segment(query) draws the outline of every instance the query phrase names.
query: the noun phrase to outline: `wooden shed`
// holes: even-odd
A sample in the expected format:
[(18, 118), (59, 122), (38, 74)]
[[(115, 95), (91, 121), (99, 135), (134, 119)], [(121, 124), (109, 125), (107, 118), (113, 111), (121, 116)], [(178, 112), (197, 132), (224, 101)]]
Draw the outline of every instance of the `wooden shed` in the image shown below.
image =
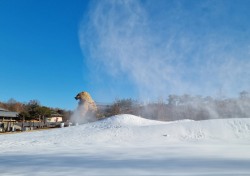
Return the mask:
[(3, 108), (0, 108), (0, 132), (8, 131), (12, 130), (12, 129), (16, 123), (16, 119), (17, 119), (19, 113), (15, 112), (12, 112), (7, 110)]

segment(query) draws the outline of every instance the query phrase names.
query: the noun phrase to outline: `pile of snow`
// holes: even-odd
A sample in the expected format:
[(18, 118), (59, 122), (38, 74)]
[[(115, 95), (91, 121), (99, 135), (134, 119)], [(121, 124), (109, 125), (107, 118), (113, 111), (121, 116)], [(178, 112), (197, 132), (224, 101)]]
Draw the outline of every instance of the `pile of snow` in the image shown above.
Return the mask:
[[(151, 144), (153, 142), (157, 143), (162, 142), (162, 137), (167, 137), (168, 142), (185, 141), (209, 140), (218, 141), (229, 141), (243, 139), (250, 139), (250, 118), (241, 119), (237, 118), (229, 119), (217, 119), (200, 121), (186, 120), (182, 120), (170, 122), (165, 122), (145, 119), (134, 115), (123, 114), (115, 116), (92, 123), (86, 124), (82, 126), (79, 130), (85, 131), (87, 126), (87, 129), (92, 128), (92, 130), (101, 131), (102, 141), (114, 140), (118, 139), (120, 141), (130, 141), (134, 140), (141, 141), (151, 140)], [(92, 137), (97, 136), (99, 137), (99, 133), (95, 133), (90, 136)]]
[(114, 116), (95, 122), (93, 126), (100, 127), (100, 128), (107, 127), (105, 128), (112, 127), (120, 127), (137, 126), (147, 126), (154, 125), (165, 124), (168, 122), (164, 122), (152, 120), (147, 119), (133, 115), (127, 114), (121, 114), (123, 115), (118, 115)]
[(183, 120), (171, 122), (164, 122), (149, 120), (136, 116), (124, 114), (115, 116), (95, 122), (67, 128), (39, 131), (7, 135), (0, 135), (0, 139), (1, 143), (0, 148), (0, 173), (3, 175), (31, 175), (34, 170), (36, 175), (44, 176), (45, 175), (164, 175), (167, 173), (173, 175), (250, 175), (250, 154), (249, 150), (250, 144), (250, 118), (218, 119), (199, 121), (187, 120)]

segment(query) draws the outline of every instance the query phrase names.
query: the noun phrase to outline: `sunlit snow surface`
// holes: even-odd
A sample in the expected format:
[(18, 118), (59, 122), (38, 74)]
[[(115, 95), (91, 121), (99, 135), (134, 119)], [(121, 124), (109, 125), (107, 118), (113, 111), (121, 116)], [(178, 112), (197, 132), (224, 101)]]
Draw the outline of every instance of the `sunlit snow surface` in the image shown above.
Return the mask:
[(0, 135), (0, 175), (65, 175), (155, 175), (172, 175), (176, 176), (187, 175), (217, 176), (226, 175), (234, 176), (245, 175), (250, 175), (250, 118), (241, 119), (237, 118), (233, 119), (219, 119), (200, 121), (185, 120), (172, 122), (163, 122), (148, 120), (136, 116), (128, 115), (120, 115), (92, 123), (66, 128), (22, 133), (7, 135)]

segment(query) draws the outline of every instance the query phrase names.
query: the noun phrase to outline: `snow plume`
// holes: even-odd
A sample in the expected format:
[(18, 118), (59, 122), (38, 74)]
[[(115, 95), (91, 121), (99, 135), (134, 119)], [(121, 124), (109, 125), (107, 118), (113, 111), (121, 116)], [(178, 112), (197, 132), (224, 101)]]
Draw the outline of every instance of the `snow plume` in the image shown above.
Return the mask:
[(79, 103), (77, 108), (73, 113), (71, 117), (71, 123), (72, 121), (75, 125), (76, 123), (80, 124), (96, 121), (96, 118), (94, 114), (88, 111), (88, 109), (84, 103)]
[[(165, 97), (170, 94), (182, 94), (186, 93), (206, 95), (217, 95), (220, 89), (226, 95), (234, 96), (243, 90), (249, 90), (250, 76), (250, 30), (250, 25), (248, 16), (247, 18), (248, 6), (241, 2), (236, 5), (230, 1), (170, 1), (160, 0), (156, 1), (122, 0), (104, 0), (100, 1), (90, 1), (89, 10), (82, 22), (79, 31), (80, 44), (84, 55), (87, 59), (87, 63), (95, 75), (99, 76), (108, 75), (111, 80), (129, 80), (134, 85), (142, 97), (150, 98)], [(104, 84), (109, 84), (106, 80)], [(233, 8), (234, 13), (231, 12)]]

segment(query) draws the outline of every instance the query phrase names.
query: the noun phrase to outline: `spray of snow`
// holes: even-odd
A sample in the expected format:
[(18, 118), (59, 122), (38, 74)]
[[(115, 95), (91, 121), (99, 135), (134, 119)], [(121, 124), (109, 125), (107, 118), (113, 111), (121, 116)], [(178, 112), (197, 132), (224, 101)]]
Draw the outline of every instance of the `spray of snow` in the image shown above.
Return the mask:
[(71, 122), (73, 122), (75, 124), (80, 124), (96, 121), (96, 118), (94, 114), (89, 112), (84, 103), (79, 103), (77, 108), (74, 111), (71, 117)]
[[(141, 100), (148, 100), (148, 98), (156, 98), (160, 97), (165, 98), (170, 94), (194, 94), (209, 95), (213, 96), (217, 94), (218, 90), (222, 90), (224, 95), (234, 96), (243, 90), (249, 90), (250, 74), (250, 62), (249, 41), (246, 36), (249, 31), (245, 32), (230, 24), (225, 19), (226, 15), (232, 15), (231, 11), (232, 7), (236, 11), (231, 19), (233, 23), (239, 24), (243, 28), (249, 28), (247, 18), (243, 18), (239, 12), (246, 9), (243, 2), (238, 9), (228, 3), (217, 1), (205, 1), (195, 2), (191, 9), (184, 1), (169, 1), (161, 0), (155, 1), (123, 0), (119, 1), (113, 0), (104, 0), (100, 1), (91, 1), (89, 11), (86, 15), (79, 30), (80, 43), (84, 56), (88, 58), (87, 62), (94, 75), (96, 75), (98, 80), (105, 74), (110, 76), (118, 82), (122, 80), (126, 79), (132, 82), (140, 94)], [(95, 79), (94, 76), (90, 79)]]

